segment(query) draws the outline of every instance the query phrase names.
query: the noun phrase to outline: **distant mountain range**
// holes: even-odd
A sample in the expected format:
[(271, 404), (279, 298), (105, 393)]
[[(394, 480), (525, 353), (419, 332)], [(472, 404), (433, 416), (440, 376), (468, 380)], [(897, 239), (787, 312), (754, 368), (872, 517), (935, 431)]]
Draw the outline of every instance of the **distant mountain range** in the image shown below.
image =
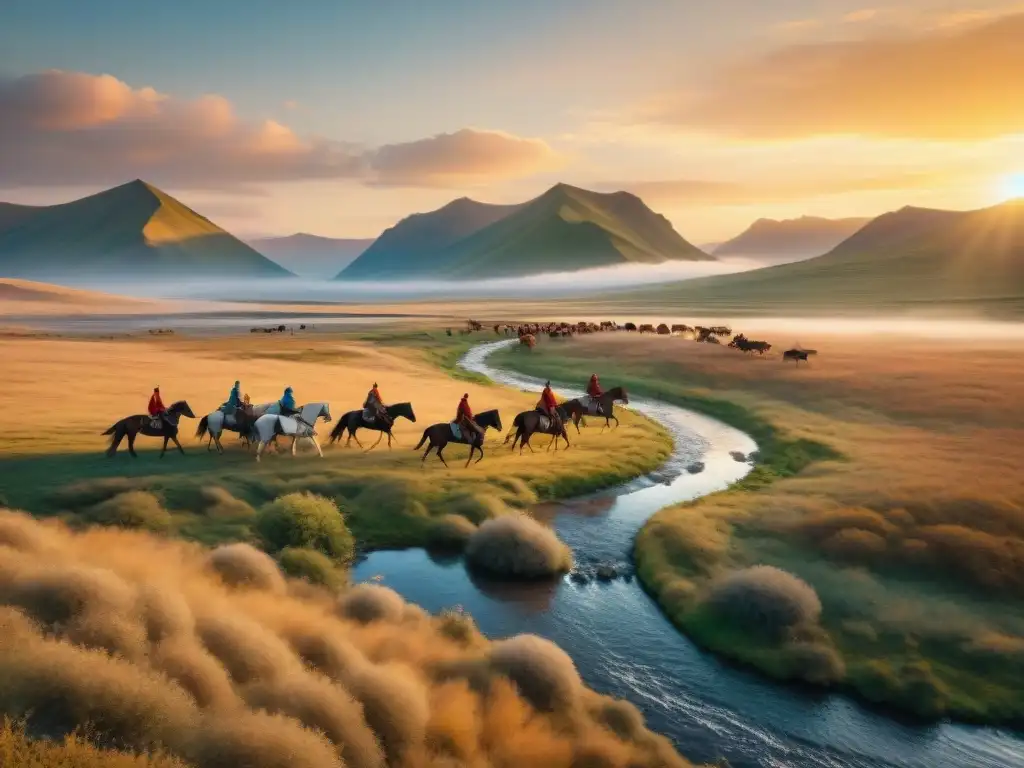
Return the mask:
[(317, 279), (328, 279), (333, 277), (357, 258), (373, 243), (375, 239), (343, 239), (323, 237), (304, 233), (299, 233), (289, 236), (249, 240), (248, 244), (261, 253), (292, 272), (302, 277)]
[(484, 204), (464, 198), (457, 200), (436, 211), (407, 217), (381, 235), (375, 243), (337, 276), (342, 280), (412, 278), (461, 279), (519, 276), (632, 263), (659, 263), (671, 260), (708, 260), (713, 258), (684, 240), (664, 217), (650, 210), (640, 199), (626, 192), (597, 193), (559, 183), (537, 198), (518, 205), (501, 206)]
[(931, 305), (980, 306), (1011, 314), (1024, 313), (1024, 199), (979, 210), (961, 212), (908, 207), (874, 218), (828, 253), (808, 260), (742, 272), (633, 290), (619, 296), (652, 305), (685, 306), (724, 312), (911, 308)]
[(164, 192), (140, 180), (135, 181), (65, 204), (41, 207), (3, 205), (0, 209), (0, 276), (64, 282), (68, 280), (162, 278), (185, 280), (206, 277), (240, 278), (283, 277), (292, 274)]
[(832, 219), (808, 216), (786, 220), (759, 219), (739, 235), (714, 247), (710, 252), (717, 257), (746, 257), (772, 262), (783, 260), (794, 261), (821, 255), (833, 249), (870, 221), (870, 218), (854, 218)]

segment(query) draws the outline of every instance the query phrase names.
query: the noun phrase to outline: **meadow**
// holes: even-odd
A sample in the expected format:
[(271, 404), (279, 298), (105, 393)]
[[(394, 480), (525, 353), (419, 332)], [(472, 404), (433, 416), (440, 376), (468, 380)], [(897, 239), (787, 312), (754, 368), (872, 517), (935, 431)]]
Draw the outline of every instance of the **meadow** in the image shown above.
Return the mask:
[(499, 352), (495, 364), (572, 383), (598, 371), (606, 388), (621, 383), (632, 393), (652, 396), (714, 416), (753, 435), (762, 450), (753, 473), (728, 491), (657, 513), (638, 535), (634, 554), (641, 580), (679, 629), (708, 648), (778, 678), (852, 689), (870, 701), (928, 718), (947, 716), (980, 722), (1024, 722), (1024, 477), (1019, 470), (1024, 451), (1024, 419), (1018, 406), (1024, 389), (1024, 350), (1018, 341), (813, 336), (813, 320), (801, 338), (821, 353), (808, 365), (784, 364), (778, 354), (752, 358), (737, 351), (675, 338), (614, 334), (543, 341), (535, 350), (515, 349)]

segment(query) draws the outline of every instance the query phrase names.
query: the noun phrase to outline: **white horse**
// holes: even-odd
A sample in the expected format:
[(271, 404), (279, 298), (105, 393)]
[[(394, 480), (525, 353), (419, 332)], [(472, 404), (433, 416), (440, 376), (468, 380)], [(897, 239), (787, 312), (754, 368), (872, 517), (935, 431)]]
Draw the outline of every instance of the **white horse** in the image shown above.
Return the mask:
[(278, 434), (292, 436), (291, 452), (294, 457), (298, 439), (307, 437), (312, 443), (322, 459), (323, 453), (315, 437), (315, 422), (322, 417), (327, 423), (332, 420), (328, 403), (310, 403), (303, 406), (297, 416), (284, 416), (272, 413), (265, 413), (254, 422), (254, 430), (258, 438), (256, 458), (259, 462), (263, 448)]
[[(225, 429), (236, 430), (234, 417), (228, 417), (222, 410), (218, 409), (208, 414), (201, 419), (198, 426), (196, 436), (201, 438), (208, 434), (210, 438), (208, 445), (208, 450), (212, 448), (211, 444), (216, 444), (218, 452), (223, 453), (223, 448), (219, 438)], [(277, 400), (273, 402), (252, 406), (253, 417), (257, 418), (268, 413), (279, 413), (279, 404)]]

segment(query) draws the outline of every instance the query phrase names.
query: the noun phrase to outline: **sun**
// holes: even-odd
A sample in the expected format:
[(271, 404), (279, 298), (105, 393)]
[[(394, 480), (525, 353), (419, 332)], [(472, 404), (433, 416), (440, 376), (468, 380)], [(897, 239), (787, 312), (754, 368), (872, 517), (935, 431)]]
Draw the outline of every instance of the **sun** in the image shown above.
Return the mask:
[(1000, 190), (1000, 198), (1004, 201), (1016, 199), (1024, 199), (1024, 172), (1019, 172), (1008, 175), (1003, 179)]

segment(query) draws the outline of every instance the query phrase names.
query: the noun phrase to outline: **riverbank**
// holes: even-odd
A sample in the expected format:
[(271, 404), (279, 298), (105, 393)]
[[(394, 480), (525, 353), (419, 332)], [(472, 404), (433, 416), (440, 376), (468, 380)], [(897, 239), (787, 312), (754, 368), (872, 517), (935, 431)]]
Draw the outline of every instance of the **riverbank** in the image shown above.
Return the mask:
[[(672, 442), (663, 429), (644, 417), (632, 416), (612, 457), (596, 434), (574, 440), (572, 453), (513, 455), (499, 444), (504, 434), (489, 433), (484, 461), (463, 469), (468, 448), (452, 445), (445, 454), (452, 468), (446, 470), (432, 454), (423, 467), (412, 449), (428, 425), (449, 420), (462, 394), (468, 391), (476, 411), (498, 408), (507, 431), (516, 412), (533, 407), (535, 396), (491, 386), (467, 374), (454, 379), (455, 360), (480, 336), (449, 337), (442, 331), (314, 332), (306, 335), (130, 336), (108, 339), (22, 335), (0, 338), (0, 356), (5, 362), (5, 385), (0, 410), (0, 504), (75, 523), (111, 519), (211, 545), (233, 541), (258, 542), (254, 524), (258, 510), (282, 495), (305, 490), (331, 498), (341, 509), (361, 551), (426, 545), (449, 536), (454, 524), (465, 530), (495, 516), (529, 508), (541, 500), (554, 500), (612, 486), (655, 469), (669, 453)], [(322, 460), (301, 444), (299, 457), (269, 455), (259, 466), (229, 432), (223, 457), (209, 451), (192, 436), (199, 418), (222, 401), (235, 378), (256, 403), (277, 399), (285, 386), (293, 385), (300, 401), (327, 400), (336, 422), (317, 425), (326, 458)], [(139, 459), (132, 460), (124, 450), (111, 460), (102, 454), (108, 440), (99, 433), (126, 414), (143, 410), (151, 388), (159, 383), (165, 402), (187, 398), (198, 420), (182, 420), (184, 457), (175, 451), (158, 460), (159, 440), (139, 438)], [(390, 452), (383, 443), (371, 451), (327, 445), (327, 435), (343, 412), (358, 408), (375, 380), (389, 402), (411, 401), (418, 421), (399, 420), (395, 426), (396, 444)], [(377, 435), (362, 429), (357, 437), (369, 448)], [(121, 507), (142, 505), (143, 513), (119, 514)], [(44, 416), (27, 419), (27, 409)]]
[[(751, 359), (737, 352), (676, 339), (603, 334), (595, 337), (543, 342), (531, 352), (515, 348), (495, 354), (494, 364), (561, 381), (583, 381), (596, 369), (604, 382), (707, 413), (751, 433), (763, 450), (756, 471), (728, 492), (658, 513), (637, 538), (635, 553), (640, 577), (675, 625), (705, 646), (777, 677), (850, 688), (869, 700), (929, 718), (945, 716), (980, 722), (1020, 722), (1024, 714), (1019, 692), (1024, 684), (1024, 618), (1019, 601), (1022, 567), (1021, 479), (1013, 467), (1023, 445), (1024, 424), (1011, 413), (1021, 356), (1004, 342), (940, 343), (909, 339), (883, 347), (850, 337), (814, 343), (821, 353), (809, 368), (784, 367), (778, 359)], [(812, 585), (821, 613), (780, 635), (751, 633), (733, 613), (713, 610), (712, 593), (729, 574), (759, 563), (777, 567)]]

